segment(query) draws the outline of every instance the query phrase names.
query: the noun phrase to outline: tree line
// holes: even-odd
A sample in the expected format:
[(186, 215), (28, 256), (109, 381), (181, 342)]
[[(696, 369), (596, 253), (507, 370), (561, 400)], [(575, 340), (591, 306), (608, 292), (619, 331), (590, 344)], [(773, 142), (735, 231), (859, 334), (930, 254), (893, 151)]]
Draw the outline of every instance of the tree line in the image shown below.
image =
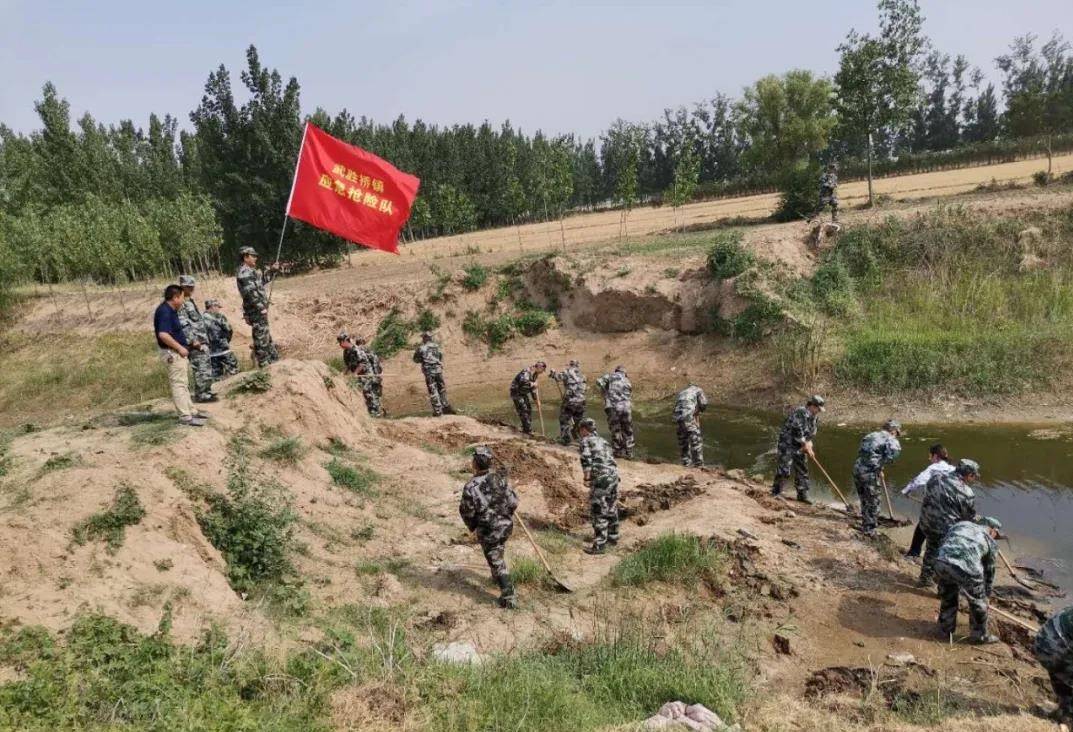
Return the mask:
[[(263, 65), (253, 45), (239, 77), (247, 100), (239, 104), (230, 71), (222, 65), (210, 74), (187, 131), (173, 117), (150, 115), (147, 129), (128, 121), (106, 126), (87, 113), (72, 125), (69, 106), (50, 82), (35, 105), (42, 126), (27, 136), (0, 125), (0, 282), (80, 280), (118, 282), (194, 268), (230, 267), (238, 247), (249, 244), (272, 254), (276, 246), (304, 122), (306, 118), (338, 137), (372, 151), (423, 180), (405, 237), (413, 239), (560, 217), (571, 211), (615, 205), (625, 209), (650, 200), (678, 206), (697, 197), (769, 189), (783, 189), (782, 217), (803, 216), (814, 203), (817, 169), (825, 161), (838, 160), (850, 175), (892, 171), (929, 157), (967, 161), (975, 155), (1036, 145), (1047, 152), (1073, 147), (1073, 54), (1058, 33), (1044, 42), (1031, 34), (1017, 38), (995, 63), (1003, 78), (998, 89), (963, 57), (946, 55), (927, 39), (917, 0), (879, 0), (879, 32), (867, 35), (851, 30), (839, 47), (839, 67), (831, 79), (800, 69), (759, 79), (736, 98), (720, 94), (643, 124), (616, 119), (597, 139), (524, 133), (507, 122), (442, 126), (400, 117), (389, 124), (322, 109), (302, 114), (299, 82)], [(346, 248), (340, 240), (293, 222), (284, 243), (287, 260), (301, 266), (333, 263)]]

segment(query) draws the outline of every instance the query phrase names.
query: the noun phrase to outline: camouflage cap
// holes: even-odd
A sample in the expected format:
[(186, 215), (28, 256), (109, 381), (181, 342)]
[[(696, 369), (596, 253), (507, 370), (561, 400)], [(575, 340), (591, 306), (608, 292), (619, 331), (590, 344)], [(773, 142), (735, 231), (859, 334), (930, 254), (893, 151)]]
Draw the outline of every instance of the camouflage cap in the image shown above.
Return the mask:
[(805, 405), (810, 405), (818, 407), (821, 411), (825, 411), (825, 400), (822, 396), (818, 395), (811, 395)]
[(902, 427), (899, 421), (894, 419), (888, 419), (883, 425), (883, 429), (887, 431), (899, 432), (900, 434)]
[(180, 275), (178, 280), (178, 284), (182, 287), (193, 287), (196, 285), (196, 281), (194, 277), (190, 275)]
[(366, 340), (363, 336), (359, 335), (355, 336), (353, 340), (355, 344), (360, 345), (366, 344)]
[(960, 475), (970, 475), (980, 476), (980, 464), (971, 459), (960, 459), (956, 467), (956, 472)]
[(489, 447), (482, 445), (475, 448), (473, 454), (473, 461), (479, 468), (484, 469), (490, 467), (494, 457), (492, 451)]
[(210, 299), (205, 300), (205, 308), (208, 309), (220, 306), (220, 302), (216, 299)]
[(242, 256), (250, 255), (255, 256), (259, 256), (255, 248), (248, 246), (244, 246), (239, 249), (239, 255)]
[(341, 342), (350, 340), (350, 337), (346, 330), (341, 330), (337, 336), (337, 342)]
[(536, 368), (540, 368), (545, 369), (547, 368), (547, 364), (543, 361), (537, 361), (532, 365)]
[(433, 339), (433, 334), (429, 331), (425, 331), (421, 333), (422, 341), (427, 342)]
[(573, 367), (580, 367), (580, 363), (577, 359), (573, 359), (569, 361), (568, 366)]
[(622, 365), (617, 365), (613, 371), (625, 374), (626, 370), (624, 366)]
[(976, 520), (979, 525), (984, 526), (988, 528), (993, 529), (997, 532), (998, 538), (1005, 540), (1006, 536), (1002, 531), (1002, 523), (997, 518), (986, 516), (978, 516)]
[(594, 432), (596, 431), (596, 425), (595, 421), (591, 418), (583, 418), (578, 424), (578, 429), (585, 429)]

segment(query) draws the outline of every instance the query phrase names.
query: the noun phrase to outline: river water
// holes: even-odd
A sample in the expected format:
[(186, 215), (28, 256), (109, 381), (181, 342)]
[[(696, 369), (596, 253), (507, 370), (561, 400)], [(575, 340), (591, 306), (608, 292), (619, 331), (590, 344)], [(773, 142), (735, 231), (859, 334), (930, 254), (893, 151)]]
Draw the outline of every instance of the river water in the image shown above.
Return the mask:
[[(900, 488), (927, 465), (928, 447), (935, 442), (944, 443), (953, 458), (973, 458), (981, 464), (982, 479), (975, 485), (977, 512), (999, 518), (1010, 535), (1009, 545), (1002, 548), (1011, 560), (1042, 569), (1047, 579), (1073, 592), (1073, 435), (1062, 431), (1040, 429), (1030, 425), (906, 424), (902, 438), (903, 454), (886, 472), (896, 514), (916, 519), (920, 505), (900, 495)], [(782, 418), (772, 413), (713, 405), (702, 417), (706, 463), (768, 475), (773, 473), (772, 449)], [(816, 455), (851, 502), (857, 499), (850, 475), (859, 442), (866, 429), (837, 425), (823, 419), (815, 443)], [(678, 460), (677, 440), (669, 403), (635, 405), (636, 457)], [(478, 410), (481, 415), (517, 424), (517, 418), (509, 402)], [(822, 475), (812, 466), (813, 497), (819, 500), (835, 500)], [(557, 404), (545, 404), (544, 419), (550, 437), (558, 432)], [(601, 435), (608, 436), (603, 411), (591, 404), (587, 414), (597, 420)], [(898, 529), (891, 535), (907, 544), (912, 529)], [(787, 484), (788, 494), (793, 496), (793, 487)], [(534, 424), (539, 431), (539, 422), (534, 414)]]

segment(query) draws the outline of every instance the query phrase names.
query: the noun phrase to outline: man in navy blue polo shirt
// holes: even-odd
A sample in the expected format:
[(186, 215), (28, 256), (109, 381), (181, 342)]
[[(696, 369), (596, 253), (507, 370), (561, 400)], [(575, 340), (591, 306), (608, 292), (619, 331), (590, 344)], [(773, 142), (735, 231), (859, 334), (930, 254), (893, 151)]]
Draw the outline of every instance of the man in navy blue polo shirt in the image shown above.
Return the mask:
[(166, 365), (172, 398), (179, 415), (180, 424), (187, 426), (201, 426), (206, 423), (202, 416), (195, 413), (189, 391), (187, 371), (188, 344), (184, 336), (177, 312), (183, 303), (184, 295), (182, 288), (173, 284), (166, 287), (164, 294), (164, 300), (157, 308), (154, 314), (154, 330), (161, 359)]

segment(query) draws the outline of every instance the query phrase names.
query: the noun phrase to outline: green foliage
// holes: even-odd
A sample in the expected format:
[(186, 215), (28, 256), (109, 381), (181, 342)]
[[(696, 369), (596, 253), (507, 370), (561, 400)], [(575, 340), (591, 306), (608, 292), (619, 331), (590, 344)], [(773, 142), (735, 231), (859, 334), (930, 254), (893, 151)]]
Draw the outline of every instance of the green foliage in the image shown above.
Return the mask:
[(229, 459), (229, 473), (226, 494), (212, 493), (205, 498), (206, 507), (197, 510), (197, 520), (206, 537), (222, 554), (227, 564), (229, 582), (236, 591), (257, 594), (279, 601), (298, 615), (304, 610), (304, 598), (289, 555), (295, 549), (294, 528), (296, 518), (285, 492), (280, 485), (252, 473), (243, 443), (232, 440), (232, 453)]
[(268, 371), (261, 369), (257, 369), (245, 375), (232, 385), (227, 396), (233, 396), (241, 394), (259, 394), (268, 392), (272, 387), (271, 375)]
[(379, 493), (374, 489), (380, 479), (380, 475), (367, 467), (353, 465), (337, 457), (330, 461), (324, 466), (329, 474), (334, 485), (338, 486), (367, 497), (376, 497)]
[(125, 535), (125, 527), (139, 523), (146, 513), (133, 487), (125, 483), (120, 483), (117, 488), (113, 502), (107, 509), (94, 514), (75, 525), (72, 530), (72, 540), (79, 545), (83, 545), (92, 540), (101, 540), (105, 542), (109, 553), (114, 554), (122, 545)]
[(537, 308), (527, 308), (515, 314), (514, 319), (514, 326), (521, 335), (528, 337), (536, 336), (547, 331), (555, 323), (555, 316), (550, 312)]
[(511, 578), (515, 584), (524, 586), (549, 587), (550, 583), (547, 573), (538, 561), (529, 557), (515, 557), (510, 562), (510, 572)]
[(478, 290), (484, 285), (488, 278), (488, 272), (486, 268), (479, 264), (471, 264), (463, 269), (465, 276), (462, 282), (462, 286), (468, 291), (474, 291)]
[(809, 218), (817, 208), (820, 171), (819, 166), (811, 162), (799, 162), (786, 167), (779, 177), (780, 198), (774, 216), (777, 221), (795, 221)]
[(829, 315), (845, 315), (853, 309), (856, 303), (855, 299), (854, 282), (848, 268), (843, 262), (842, 257), (829, 257), (817, 268), (811, 279), (812, 296), (820, 310)]
[(305, 455), (308, 450), (299, 437), (291, 437), (277, 439), (259, 452), (260, 457), (289, 465), (295, 465)]
[(723, 553), (695, 535), (671, 533), (659, 536), (619, 562), (612, 570), (612, 582), (617, 585), (641, 586), (654, 582), (674, 583), (692, 587), (702, 582), (714, 586), (720, 582), (725, 558)]
[(167, 444), (175, 439), (178, 422), (173, 416), (168, 418), (136, 425), (131, 434), (131, 441), (135, 446), (154, 447)]
[(439, 316), (427, 308), (424, 308), (418, 315), (414, 322), (414, 326), (416, 330), (422, 332), (436, 330), (441, 324), (441, 320)]
[(715, 242), (709, 250), (707, 261), (709, 273), (716, 279), (729, 279), (740, 275), (752, 266), (754, 258), (751, 252), (742, 245), (742, 234), (738, 229), (725, 232), (720, 232), (717, 236)]
[(388, 359), (409, 345), (409, 339), (413, 332), (414, 328), (413, 324), (405, 319), (398, 310), (394, 308), (383, 317), (378, 325), (377, 332), (371, 343), (372, 349), (383, 359)]
[(81, 457), (77, 454), (72, 452), (68, 452), (50, 456), (43, 464), (40, 470), (41, 474), (67, 469), (75, 466), (81, 463)]
[(1039, 187), (1047, 187), (1052, 181), (1052, 175), (1047, 171), (1037, 171), (1031, 175), (1034, 184)]
[(793, 166), (810, 159), (827, 147), (829, 137), (836, 123), (831, 104), (832, 86), (830, 82), (805, 70), (793, 70), (781, 76), (770, 75), (762, 78), (745, 89), (744, 96), (738, 107), (742, 132), (751, 143), (743, 155), (749, 167), (768, 175), (779, 174), (786, 166)]

